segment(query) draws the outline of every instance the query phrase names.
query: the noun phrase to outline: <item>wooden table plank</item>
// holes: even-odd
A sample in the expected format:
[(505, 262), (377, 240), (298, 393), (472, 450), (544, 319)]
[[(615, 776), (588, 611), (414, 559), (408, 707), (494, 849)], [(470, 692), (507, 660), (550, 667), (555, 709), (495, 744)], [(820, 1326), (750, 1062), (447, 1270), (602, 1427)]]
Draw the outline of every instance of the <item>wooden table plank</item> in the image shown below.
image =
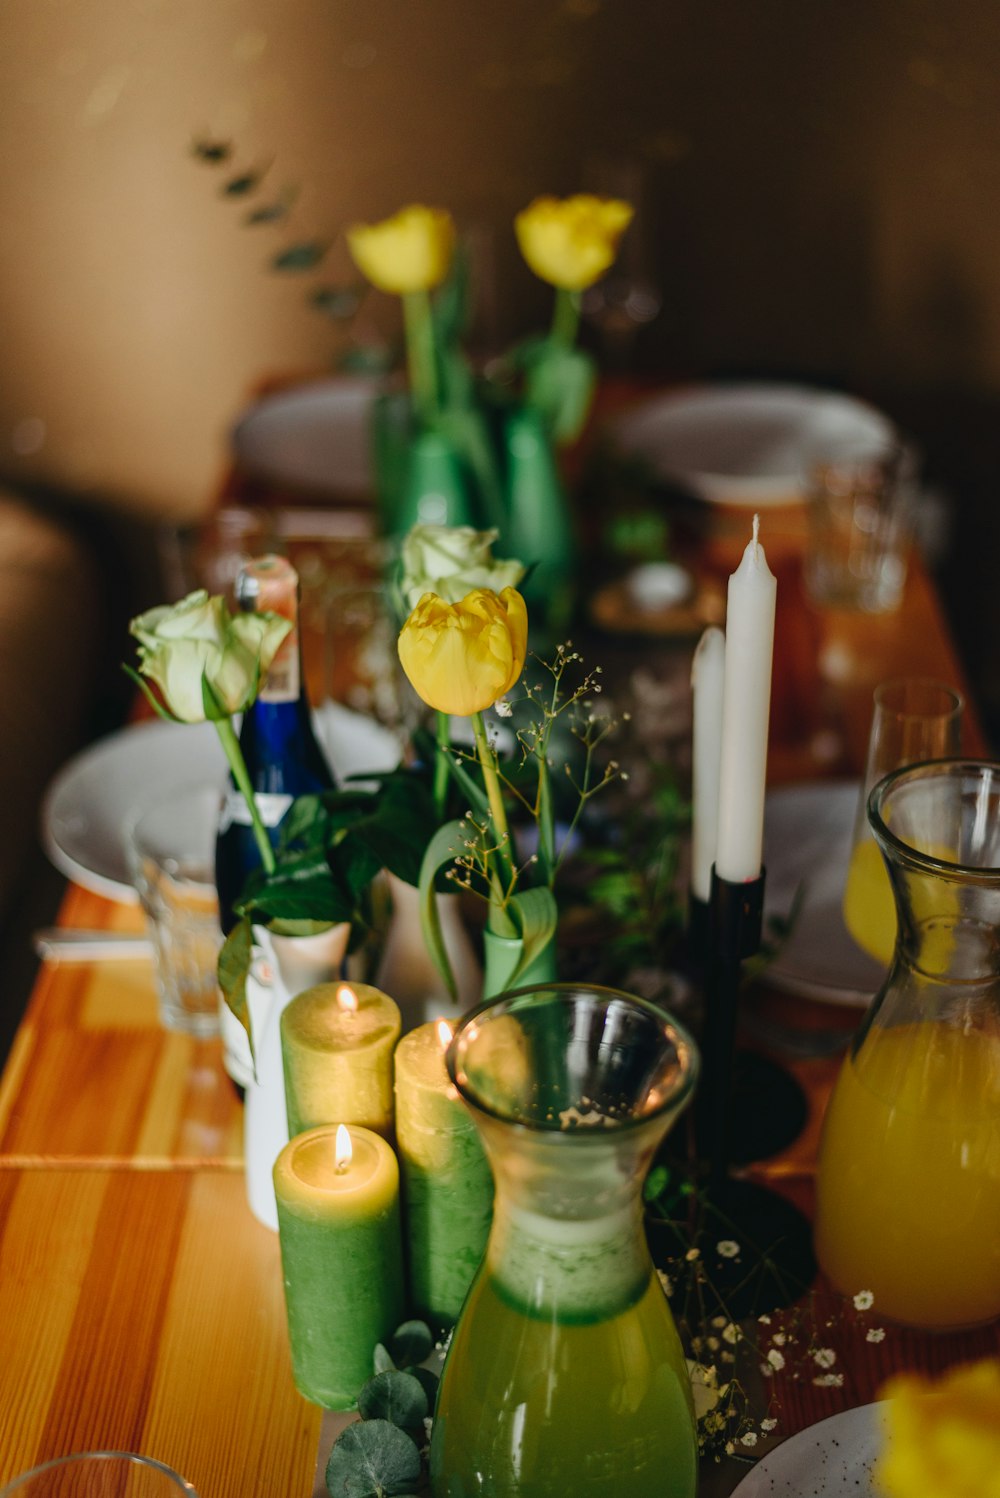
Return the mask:
[(192, 1481), (203, 1498), (247, 1494), (305, 1498), (311, 1491), (322, 1412), (296, 1394), (290, 1373), (277, 1236), (255, 1222), (246, 1207), (242, 1179), (225, 1172), (0, 1169), (0, 1481), (54, 1454), (104, 1446), (140, 1451), (172, 1464)]

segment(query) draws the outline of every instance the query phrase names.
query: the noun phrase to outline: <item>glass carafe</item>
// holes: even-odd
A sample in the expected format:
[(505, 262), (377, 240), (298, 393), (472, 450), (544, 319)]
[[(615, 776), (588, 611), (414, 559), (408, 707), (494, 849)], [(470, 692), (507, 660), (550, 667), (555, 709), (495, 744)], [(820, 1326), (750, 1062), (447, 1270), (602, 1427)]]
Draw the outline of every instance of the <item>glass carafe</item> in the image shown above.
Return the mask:
[(555, 984), (516, 990), (480, 1006), (461, 1023), (448, 1054), (449, 1072), (480, 1130), (496, 1181), (494, 1221), (483, 1263), (471, 1288), (450, 1345), (435, 1413), (430, 1457), (432, 1492), (437, 1498), (629, 1498), (691, 1498), (696, 1489), (697, 1448), (688, 1374), (671, 1311), (652, 1265), (642, 1226), (641, 1187), (653, 1153), (691, 1094), (699, 1064), (693, 1043), (680, 1026), (656, 1006), (613, 990)]
[(873, 1314), (928, 1328), (960, 1327), (988, 1321), (1000, 1314), (1000, 764), (943, 759), (896, 771), (877, 784), (869, 799), (870, 822), (887, 866), (895, 900), (898, 932), (893, 964), (846, 1056), (824, 1123), (817, 1185), (816, 1248), (820, 1264), (844, 1293), (873, 1292)]

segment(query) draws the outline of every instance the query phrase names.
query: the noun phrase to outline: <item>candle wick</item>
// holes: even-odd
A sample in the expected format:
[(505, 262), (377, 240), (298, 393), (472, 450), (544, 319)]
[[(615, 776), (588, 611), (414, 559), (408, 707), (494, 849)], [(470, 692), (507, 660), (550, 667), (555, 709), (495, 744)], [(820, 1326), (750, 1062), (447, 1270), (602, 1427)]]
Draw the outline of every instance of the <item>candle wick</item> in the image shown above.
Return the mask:
[(341, 1160), (336, 1163), (335, 1172), (338, 1176), (342, 1176), (346, 1174), (348, 1170), (350, 1162), (347, 1160)]
[(753, 517), (752, 530), (752, 542), (754, 550), (754, 560), (756, 561), (758, 557), (759, 543), (759, 524), (760, 526), (759, 514), (755, 513)]

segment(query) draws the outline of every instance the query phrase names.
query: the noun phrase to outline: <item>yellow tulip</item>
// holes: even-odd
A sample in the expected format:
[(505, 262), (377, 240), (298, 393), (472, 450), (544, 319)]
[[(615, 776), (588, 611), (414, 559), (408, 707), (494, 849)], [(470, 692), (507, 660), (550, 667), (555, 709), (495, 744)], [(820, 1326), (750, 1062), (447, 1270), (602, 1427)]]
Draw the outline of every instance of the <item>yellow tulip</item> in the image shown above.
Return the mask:
[(903, 1374), (889, 1380), (882, 1391), (889, 1401), (886, 1407), (888, 1426), (885, 1448), (875, 1472), (879, 1490), (892, 1498), (1000, 1498), (1000, 1360), (994, 1358), (954, 1368), (940, 1379), (932, 1382), (917, 1374)]
[(527, 610), (522, 596), (514, 589), (506, 586), (499, 595), (488, 589), (473, 589), (459, 603), (449, 604), (434, 593), (425, 593), (406, 621), (399, 636), (398, 654), (405, 673), (419, 696), (430, 706), (444, 713), (468, 717), (485, 709), (509, 692), (522, 672), (527, 648)]
[(397, 295), (430, 290), (442, 282), (448, 272), (454, 250), (455, 232), (453, 220), (447, 211), (416, 204), (405, 207), (389, 218), (373, 225), (354, 225), (347, 232), (349, 250), (358, 268), (377, 289)]
[(547, 196), (537, 198), (515, 217), (515, 231), (521, 251), (531, 270), (543, 280), (557, 287), (572, 291), (582, 291), (598, 280), (613, 264), (621, 237), (631, 221), (635, 210), (627, 202), (582, 194), (563, 199)]

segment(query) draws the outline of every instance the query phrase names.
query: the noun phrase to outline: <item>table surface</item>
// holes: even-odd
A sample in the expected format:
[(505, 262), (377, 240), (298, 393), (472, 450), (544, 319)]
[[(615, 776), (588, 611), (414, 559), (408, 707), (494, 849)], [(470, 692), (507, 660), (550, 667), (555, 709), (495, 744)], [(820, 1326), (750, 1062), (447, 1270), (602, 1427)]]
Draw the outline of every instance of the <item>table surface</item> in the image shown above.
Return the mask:
[[(245, 1203), (241, 1155), (242, 1107), (222, 1068), (220, 1046), (160, 1029), (149, 960), (43, 965), (0, 1084), (0, 1318), (5, 1356), (0, 1359), (0, 1481), (54, 1454), (101, 1445), (144, 1451), (178, 1467), (206, 1498), (248, 1493), (304, 1498), (312, 1491), (324, 1417), (294, 1390), (289, 1367), (277, 1237), (254, 1220)], [(878, 618), (814, 609), (803, 598), (794, 525), (767, 550), (780, 584), (769, 775), (773, 784), (820, 776), (831, 768), (816, 746), (837, 738), (836, 769), (857, 772), (862, 762), (874, 683), (907, 671), (965, 685), (932, 586), (915, 559), (900, 611)], [(809, 1379), (775, 1378), (783, 1435), (873, 1396), (889, 1372), (901, 1367), (938, 1368), (1000, 1348), (1000, 1327), (933, 1337), (897, 1328), (878, 1345), (864, 1341), (864, 1325), (841, 1309), (829, 1336), (848, 1375), (843, 1389), (816, 1389)], [(804, 1131), (789, 1149), (750, 1169), (810, 1211), (819, 1126), (840, 1059), (829, 1055), (781, 1059), (806, 1092), (810, 1111)], [(804, 1029), (854, 1028), (860, 1012), (766, 992), (760, 1000), (771, 1020)], [(140, 912), (70, 885), (60, 917), (66, 925), (141, 930)], [(723, 534), (703, 546), (699, 563), (723, 576), (734, 565), (733, 539)], [(728, 1493), (744, 1469), (728, 1462), (705, 1473), (704, 1494)], [(964, 734), (967, 753), (983, 752), (983, 738), (971, 705)]]

